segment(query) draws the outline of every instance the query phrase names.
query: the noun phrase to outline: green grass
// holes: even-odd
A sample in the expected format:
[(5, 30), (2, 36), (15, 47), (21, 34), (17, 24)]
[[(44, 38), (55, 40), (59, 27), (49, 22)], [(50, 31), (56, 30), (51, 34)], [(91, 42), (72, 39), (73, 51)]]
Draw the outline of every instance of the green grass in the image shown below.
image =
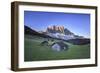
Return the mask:
[[(90, 58), (90, 45), (89, 44), (85, 45), (73, 45), (69, 43), (65, 42), (67, 45), (68, 43), (69, 49), (68, 50), (64, 50), (59, 52), (54, 51), (49, 47), (51, 46), (44, 46), (40, 45), (41, 42), (45, 40), (45, 38), (38, 37), (34, 37), (26, 35), (25, 34), (25, 38), (24, 42), (25, 46), (23, 47), (25, 47), (24, 54), (24, 60), (27, 61), (34, 61), (49, 60), (54, 60), (69, 59), (83, 59)], [(55, 40), (53, 41), (57, 41), (59, 40)]]

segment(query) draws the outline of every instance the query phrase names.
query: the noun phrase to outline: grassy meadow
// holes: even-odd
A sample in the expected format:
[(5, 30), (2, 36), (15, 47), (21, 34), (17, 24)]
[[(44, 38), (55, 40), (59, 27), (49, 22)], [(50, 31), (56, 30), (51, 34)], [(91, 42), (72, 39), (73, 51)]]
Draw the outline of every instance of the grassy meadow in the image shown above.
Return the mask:
[[(41, 41), (42, 43), (46, 38), (39, 37), (35, 36), (34, 37), (29, 35), (25, 35), (24, 40), (24, 46), (25, 44), (24, 48), (25, 46), (24, 51), (24, 61), (35, 61), (50, 60), (54, 60), (69, 59), (83, 59), (90, 58), (90, 45), (89, 44), (85, 45), (74, 45), (70, 43), (66, 42), (65, 42), (69, 47), (69, 49), (68, 50), (58, 51), (60, 52), (54, 51), (53, 51), (51, 47), (46, 45), (42, 46), (44, 45), (41, 45)], [(60, 40), (56, 40), (55, 38), (54, 42), (58, 41)]]

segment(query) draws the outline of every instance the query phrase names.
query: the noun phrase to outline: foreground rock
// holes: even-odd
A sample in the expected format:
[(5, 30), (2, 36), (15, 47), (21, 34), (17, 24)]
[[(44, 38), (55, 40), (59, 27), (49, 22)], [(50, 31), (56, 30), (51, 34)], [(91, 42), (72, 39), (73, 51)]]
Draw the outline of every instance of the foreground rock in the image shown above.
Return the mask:
[(51, 46), (52, 50), (60, 52), (58, 51), (67, 50), (68, 50), (68, 45), (62, 42), (55, 42), (57, 43), (53, 43)]

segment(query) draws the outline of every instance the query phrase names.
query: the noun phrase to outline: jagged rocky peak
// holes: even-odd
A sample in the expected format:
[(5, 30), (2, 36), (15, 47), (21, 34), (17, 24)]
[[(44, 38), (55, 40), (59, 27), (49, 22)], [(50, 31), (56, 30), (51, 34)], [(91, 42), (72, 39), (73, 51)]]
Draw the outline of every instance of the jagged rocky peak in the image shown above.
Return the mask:
[(53, 33), (58, 33), (56, 32), (61, 33), (68, 35), (74, 35), (74, 33), (73, 33), (69, 30), (63, 26), (62, 25), (56, 26), (58, 25), (54, 25), (52, 26), (48, 26), (46, 30), (46, 32)]
[(63, 33), (64, 31), (64, 26), (60, 26), (54, 25), (52, 26), (48, 26), (46, 31), (49, 32), (53, 33), (54, 32), (59, 32)]

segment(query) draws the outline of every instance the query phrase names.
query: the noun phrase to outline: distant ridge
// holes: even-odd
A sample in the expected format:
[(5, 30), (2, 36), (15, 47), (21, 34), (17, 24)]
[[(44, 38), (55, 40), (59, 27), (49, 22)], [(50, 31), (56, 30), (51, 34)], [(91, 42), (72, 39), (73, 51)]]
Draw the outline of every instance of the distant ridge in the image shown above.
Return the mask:
[(29, 27), (24, 25), (24, 33), (29, 35), (33, 35), (34, 37), (34, 35), (46, 38), (52, 38), (50, 36), (42, 34), (34, 30)]

